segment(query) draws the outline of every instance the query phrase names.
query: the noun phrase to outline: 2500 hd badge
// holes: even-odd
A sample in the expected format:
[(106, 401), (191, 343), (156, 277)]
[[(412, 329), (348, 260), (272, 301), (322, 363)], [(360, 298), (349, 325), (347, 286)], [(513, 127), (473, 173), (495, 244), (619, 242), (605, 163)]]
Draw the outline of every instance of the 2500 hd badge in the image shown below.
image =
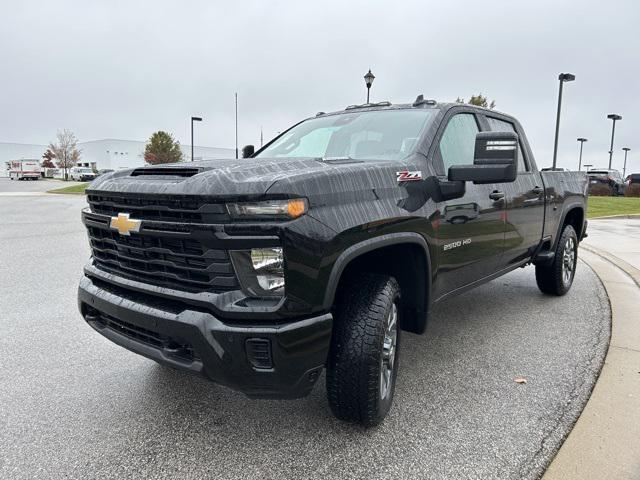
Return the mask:
[(391, 409), (396, 384), (403, 333), (424, 334), (432, 305), (526, 264), (535, 263), (535, 282), (546, 295), (565, 295), (570, 289), (576, 272), (578, 244), (586, 232), (585, 207), (587, 179), (583, 172), (540, 172), (521, 125), (511, 116), (471, 105), (439, 103), (419, 97), (410, 104), (366, 104), (312, 117), (290, 128), (256, 151), (247, 145), (245, 158), (154, 166), (114, 172), (98, 177), (87, 189), (89, 207), (82, 212), (92, 251), (78, 289), (79, 310), (88, 324), (107, 339), (159, 363), (200, 375), (256, 398), (294, 398), (307, 395), (326, 369), (326, 397), (336, 417), (370, 426), (380, 423)]
[(462, 240), (458, 240), (458, 241), (446, 244), (443, 246), (443, 250), (445, 251), (456, 248), (461, 246), (470, 244), (472, 242), (471, 238), (469, 238)]

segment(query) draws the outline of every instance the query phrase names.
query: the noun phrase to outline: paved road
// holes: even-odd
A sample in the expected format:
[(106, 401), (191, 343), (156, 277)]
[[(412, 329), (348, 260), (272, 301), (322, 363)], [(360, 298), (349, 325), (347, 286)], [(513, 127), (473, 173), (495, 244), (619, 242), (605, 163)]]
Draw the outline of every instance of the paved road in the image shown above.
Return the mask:
[(0, 194), (10, 192), (14, 193), (23, 192), (45, 192), (52, 189), (61, 188), (78, 184), (82, 182), (73, 182), (71, 181), (65, 182), (58, 180), (44, 179), (25, 181), (10, 180), (10, 178), (0, 177)]
[[(437, 307), (425, 336), (404, 335), (396, 401), (389, 418), (377, 429), (366, 430), (334, 420), (327, 406), (323, 382), (307, 398), (294, 401), (258, 401), (197, 378), (164, 368), (113, 345), (85, 325), (76, 308), (75, 291), (81, 268), (89, 253), (78, 213), (84, 198), (75, 196), (0, 197), (0, 308), (0, 478), (243, 478), (537, 478), (582, 409), (601, 365), (609, 334), (609, 304), (597, 279), (587, 266), (581, 263), (572, 292), (563, 298), (544, 297), (537, 291), (531, 267), (517, 271)], [(519, 374), (529, 379), (524, 386), (512, 381)]]

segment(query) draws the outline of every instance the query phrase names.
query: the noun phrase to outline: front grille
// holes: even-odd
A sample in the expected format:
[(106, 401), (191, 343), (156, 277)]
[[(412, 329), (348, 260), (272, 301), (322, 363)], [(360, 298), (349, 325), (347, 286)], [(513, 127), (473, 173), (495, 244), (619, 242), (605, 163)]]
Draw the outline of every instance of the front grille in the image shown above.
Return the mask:
[(203, 244), (192, 238), (176, 238), (156, 235), (152, 232), (135, 233), (126, 237), (113, 230), (87, 225), (89, 237), (95, 264), (99, 268), (110, 273), (153, 285), (191, 292), (221, 292), (238, 289), (239, 287), (228, 252), (224, 250), (206, 248)]
[(199, 356), (188, 342), (175, 338), (170, 337), (121, 320), (101, 312), (99, 312), (99, 322), (105, 327), (134, 340), (139, 342), (164, 351), (166, 355), (179, 359), (191, 362), (195, 360), (199, 360)]
[(171, 222), (196, 223), (226, 223), (230, 221), (230, 217), (224, 204), (202, 197), (192, 198), (183, 196), (152, 195), (131, 197), (124, 194), (101, 193), (99, 194), (88, 194), (87, 199), (92, 212), (105, 215), (116, 216), (120, 213), (125, 212), (130, 213), (132, 218), (143, 220), (149, 220)]

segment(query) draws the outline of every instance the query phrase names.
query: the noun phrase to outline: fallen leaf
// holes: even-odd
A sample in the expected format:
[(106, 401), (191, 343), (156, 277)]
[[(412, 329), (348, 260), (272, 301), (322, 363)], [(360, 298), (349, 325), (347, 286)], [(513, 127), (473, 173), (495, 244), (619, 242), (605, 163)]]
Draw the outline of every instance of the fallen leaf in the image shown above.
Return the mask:
[(517, 383), (520, 384), (525, 384), (527, 383), (527, 379), (523, 377), (517, 377), (513, 380)]

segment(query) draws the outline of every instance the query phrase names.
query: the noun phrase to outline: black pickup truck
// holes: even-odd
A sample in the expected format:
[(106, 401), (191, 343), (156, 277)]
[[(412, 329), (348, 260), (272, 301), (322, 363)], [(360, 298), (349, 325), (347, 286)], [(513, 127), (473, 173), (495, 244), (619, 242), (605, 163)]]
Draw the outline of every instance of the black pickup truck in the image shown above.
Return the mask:
[(165, 365), (193, 372), (254, 397), (295, 398), (309, 393), (325, 368), (328, 401), (336, 417), (373, 426), (383, 419), (391, 407), (396, 379), (401, 332), (424, 333), (432, 305), (532, 262), (538, 286), (545, 294), (564, 295), (571, 287), (576, 267), (578, 242), (585, 236), (586, 175), (579, 172), (539, 172), (521, 125), (509, 115), (468, 105), (439, 103), (418, 97), (414, 103), (393, 105), (387, 102), (352, 106), (334, 113), (321, 113), (290, 128), (248, 158), (153, 166), (109, 173), (96, 179), (87, 190), (89, 207), (81, 213), (93, 251), (79, 286), (79, 310), (91, 327), (115, 343)]

